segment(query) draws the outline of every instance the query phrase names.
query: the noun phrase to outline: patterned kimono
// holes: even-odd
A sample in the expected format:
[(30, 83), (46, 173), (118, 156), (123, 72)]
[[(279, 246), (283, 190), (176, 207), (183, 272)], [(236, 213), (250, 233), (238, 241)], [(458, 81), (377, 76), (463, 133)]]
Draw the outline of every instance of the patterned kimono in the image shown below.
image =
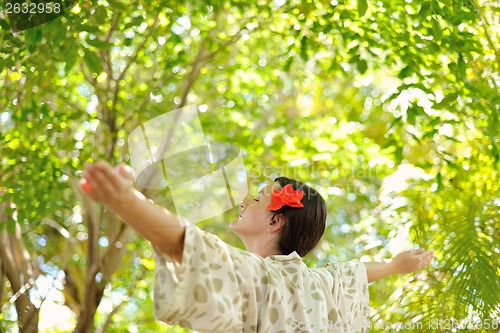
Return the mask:
[(369, 301), (367, 275), (364, 264), (360, 262), (337, 263), (329, 264), (323, 268), (308, 268), (295, 251), (289, 255), (276, 255), (265, 258), (228, 245), (215, 235), (203, 231), (194, 224), (186, 227), (183, 255), (181, 264), (172, 261), (168, 256), (156, 250), (156, 270), (154, 294), (154, 311), (157, 319), (169, 324), (177, 324), (203, 332), (243, 332), (247, 333), (309, 332), (313, 333), (332, 332), (368, 332), (370, 327), (369, 316)]

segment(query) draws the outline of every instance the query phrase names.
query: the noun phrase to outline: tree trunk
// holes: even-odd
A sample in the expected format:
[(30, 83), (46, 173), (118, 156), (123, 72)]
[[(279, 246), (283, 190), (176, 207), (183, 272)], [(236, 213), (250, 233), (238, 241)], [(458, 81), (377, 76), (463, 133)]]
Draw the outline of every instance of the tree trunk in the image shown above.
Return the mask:
[[(2, 264), (2, 270), (9, 280), (14, 295), (10, 300), (15, 303), (18, 316), (19, 331), (23, 333), (38, 333), (39, 309), (31, 301), (29, 297), (29, 291), (35, 281), (33, 274), (33, 268), (29, 254), (25, 247), (23, 240), (20, 226), (16, 222), (16, 227), (14, 233), (10, 234), (4, 229), (0, 235), (0, 261)], [(4, 214), (6, 203), (0, 207), (0, 223), (5, 223), (7, 218)]]
[(81, 309), (80, 315), (77, 322), (77, 325), (73, 332), (76, 333), (88, 333), (93, 332), (95, 328), (94, 321), (94, 317), (100, 302), (103, 294), (105, 283), (96, 283), (95, 280), (96, 273), (90, 272), (90, 269), (87, 276), (87, 280), (88, 279), (94, 278), (94, 283), (89, 283), (88, 285), (89, 289), (86, 290), (85, 300)]

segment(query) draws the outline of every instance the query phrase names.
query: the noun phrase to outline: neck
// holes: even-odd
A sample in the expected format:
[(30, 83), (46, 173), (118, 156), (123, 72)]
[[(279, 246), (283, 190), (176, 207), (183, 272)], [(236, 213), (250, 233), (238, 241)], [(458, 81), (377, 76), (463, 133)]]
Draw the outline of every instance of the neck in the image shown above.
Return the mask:
[(256, 254), (264, 258), (273, 255), (280, 255), (282, 254), (278, 247), (276, 242), (277, 236), (274, 236), (273, 238), (265, 240), (259, 239), (253, 239), (255, 240), (241, 238), (248, 252)]

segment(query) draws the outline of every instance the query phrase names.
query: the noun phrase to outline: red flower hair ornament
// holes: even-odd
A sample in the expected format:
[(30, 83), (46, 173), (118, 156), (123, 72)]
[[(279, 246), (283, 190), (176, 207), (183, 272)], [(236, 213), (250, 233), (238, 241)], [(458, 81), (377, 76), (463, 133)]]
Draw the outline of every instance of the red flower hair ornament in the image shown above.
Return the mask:
[(272, 211), (276, 211), (286, 205), (292, 207), (297, 208), (304, 207), (301, 201), (303, 197), (304, 193), (302, 190), (294, 190), (290, 184), (287, 184), (279, 190), (274, 190), (271, 195), (271, 199), (272, 203), (268, 205), (268, 209)]

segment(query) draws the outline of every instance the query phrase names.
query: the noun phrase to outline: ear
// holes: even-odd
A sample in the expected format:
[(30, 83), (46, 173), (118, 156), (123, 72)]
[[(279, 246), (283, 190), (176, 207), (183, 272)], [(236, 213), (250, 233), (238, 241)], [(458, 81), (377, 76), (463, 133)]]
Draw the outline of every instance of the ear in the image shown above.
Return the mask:
[(274, 216), (270, 221), (267, 228), (267, 231), (271, 233), (275, 233), (279, 231), (283, 226), (285, 222), (285, 220), (282, 214), (278, 214)]

